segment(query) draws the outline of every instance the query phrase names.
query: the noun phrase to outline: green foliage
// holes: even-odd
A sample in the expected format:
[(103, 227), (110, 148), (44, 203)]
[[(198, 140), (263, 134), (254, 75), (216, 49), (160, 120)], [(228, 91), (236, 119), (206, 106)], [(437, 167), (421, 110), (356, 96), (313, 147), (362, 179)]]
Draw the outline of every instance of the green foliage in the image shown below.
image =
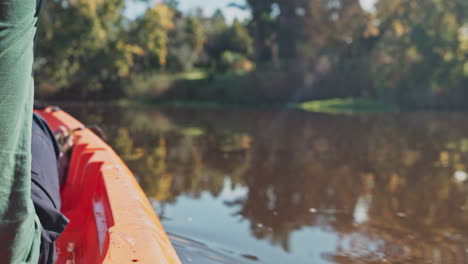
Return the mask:
[(227, 26), (226, 19), (223, 13), (220, 9), (217, 9), (212, 16), (209, 21), (209, 33), (214, 34), (216, 34), (222, 32)]
[(222, 53), (220, 61), (219, 69), (226, 72), (232, 72), (241, 71), (242, 69), (243, 63), (247, 62), (248, 60), (243, 54), (229, 51), (226, 51)]
[(204, 27), (201, 22), (199, 18), (195, 17), (188, 17), (186, 22), (187, 42), (191, 47), (193, 52), (197, 53), (201, 52), (204, 46), (205, 40), (205, 32)]
[(159, 73), (148, 73), (144, 74), (137, 74), (130, 76), (128, 84), (124, 88), (124, 92), (127, 98), (154, 98), (159, 96), (168, 90), (173, 85), (174, 79), (173, 77), (167, 74)]
[(275, 37), (278, 27), (274, 17), (272, 13), (273, 11), (273, 6), (276, 2), (273, 0), (247, 0), (247, 3), (251, 11), (252, 15), (252, 20), (250, 23), (250, 27), (251, 29), (255, 47), (255, 58), (258, 63), (265, 63), (270, 62), (275, 59), (276, 55), (275, 53), (276, 45), (274, 42)]
[(130, 34), (133, 36), (132, 41), (143, 49), (144, 53), (141, 59), (144, 63), (143, 65), (151, 67), (158, 66), (162, 67), (166, 65), (167, 61), (168, 49), (167, 45), (169, 41), (168, 36), (168, 32), (174, 27), (172, 20), (173, 12), (169, 7), (163, 4), (156, 4), (153, 8), (149, 8), (141, 18), (137, 19), (134, 23)]
[(98, 90), (103, 88), (101, 80), (106, 79), (110, 81), (118, 76), (108, 77), (111, 72), (119, 71), (118, 64), (108, 63), (113, 61), (108, 56), (115, 55), (120, 58), (122, 49), (110, 51), (117, 46), (120, 32), (120, 25), (122, 21), (123, 0), (97, 1), (49, 1), (46, 9), (41, 19), (40, 32), (36, 64), (36, 77), (38, 88), (50, 93), (55, 92), (59, 89), (73, 88), (73, 86), (82, 86), (84, 90)]
[(468, 91), (465, 87), (468, 79), (468, 5), (465, 0), (377, 0), (375, 12), (362, 10), (359, 0), (249, 0), (246, 6), (237, 6), (251, 11), (251, 20), (228, 24), (221, 10), (217, 10), (211, 17), (205, 17), (200, 9), (187, 15), (178, 9), (178, 0), (167, 0), (148, 8), (143, 15), (129, 22), (123, 15), (125, 0), (100, 1), (50, 0), (41, 21), (35, 68), (38, 95), (44, 97), (54, 95), (64, 98), (90, 98), (111, 99), (126, 96), (137, 97), (172, 98), (185, 100), (192, 95), (176, 89), (191, 91), (190, 87), (179, 88), (189, 83), (175, 81), (179, 72), (192, 72), (195, 67), (211, 72), (205, 81), (196, 81), (188, 85), (219, 86), (212, 82), (217, 73), (256, 71), (248, 76), (227, 86), (240, 85), (220, 92), (215, 100), (250, 101), (306, 101), (331, 98), (369, 98), (388, 103), (425, 107), (466, 107)]
[[(460, 106), (467, 105), (464, 99), (468, 93), (463, 85), (468, 80), (466, 74), (468, 67), (466, 63), (467, 17), (463, 15), (468, 11), (467, 1), (457, 0), (442, 1), (378, 0), (376, 6), (376, 11), (370, 13), (363, 10), (358, 0), (343, 1), (327, 0), (290, 1), (282, 0), (252, 0), (248, 2), (252, 15), (251, 27), (255, 41), (257, 63), (266, 64), (274, 62), (284, 68), (294, 67), (303, 73), (304, 86), (299, 92), (304, 100), (337, 97), (371, 97), (393, 103), (423, 106)], [(269, 28), (272, 32), (265, 33), (268, 19), (275, 21)], [(273, 55), (264, 57), (259, 56), (268, 52)], [(279, 11), (274, 13), (274, 6)]]
[[(248, 58), (253, 55), (253, 41), (245, 25), (236, 20), (235, 20), (231, 26), (226, 26), (222, 23), (218, 21), (216, 27), (214, 27), (212, 34), (209, 39), (207, 46), (207, 53), (212, 59), (212, 63), (217, 71), (218, 70), (225, 71), (231, 68), (228, 64), (236, 63), (236, 60), (241, 57)], [(232, 63), (229, 62), (230, 59)]]
[(253, 55), (253, 41), (247, 30), (245, 26), (239, 22), (240, 21), (235, 20), (230, 28), (225, 33), (226, 43), (225, 48), (228, 50), (249, 56)]
[(195, 63), (197, 63), (202, 53), (206, 39), (205, 27), (202, 23), (199, 17), (192, 16), (186, 17), (179, 14), (175, 16), (173, 20), (175, 27), (169, 34), (170, 39), (169, 44), (169, 70), (178, 72), (183, 71), (191, 71)]
[(194, 70), (192, 71), (175, 74), (156, 72), (150, 72), (142, 74), (135, 74), (129, 77), (129, 81), (123, 89), (127, 99), (152, 99), (159, 98), (170, 90), (174, 90), (176, 87), (180, 88), (187, 84), (194, 82), (198, 82), (207, 78), (207, 73), (199, 70)]
[(467, 80), (464, 69), (468, 53), (466, 47), (466, 27), (468, 20), (465, 16), (461, 16), (459, 12), (468, 12), (468, 6), (456, 0), (448, 1), (431, 0), (427, 1), (413, 1), (401, 0), (396, 3), (392, 1), (383, 0), (379, 1), (377, 14), (382, 17), (389, 16), (388, 7), (392, 5), (393, 15), (393, 23), (379, 46), (377, 58), (385, 63), (376, 63), (376, 72), (375, 77), (381, 92), (391, 96), (394, 100), (417, 104), (436, 104), (448, 103), (454, 105), (460, 105), (465, 104), (464, 96), (468, 95), (463, 83)]

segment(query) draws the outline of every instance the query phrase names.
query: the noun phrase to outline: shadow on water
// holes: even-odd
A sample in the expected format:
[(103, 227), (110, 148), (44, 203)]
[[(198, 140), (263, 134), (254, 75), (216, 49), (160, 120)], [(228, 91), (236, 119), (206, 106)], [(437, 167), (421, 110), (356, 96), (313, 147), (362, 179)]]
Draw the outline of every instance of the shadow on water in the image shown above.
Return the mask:
[(468, 167), (468, 117), (461, 113), (414, 113), (382, 114), (367, 116), (342, 116), (295, 112), (278, 113), (265, 111), (254, 111), (95, 107), (65, 107), (65, 109), (87, 124), (99, 124), (106, 131), (109, 142), (123, 158), (137, 177), (161, 219), (184, 263), (445, 263), (466, 263), (468, 247)]

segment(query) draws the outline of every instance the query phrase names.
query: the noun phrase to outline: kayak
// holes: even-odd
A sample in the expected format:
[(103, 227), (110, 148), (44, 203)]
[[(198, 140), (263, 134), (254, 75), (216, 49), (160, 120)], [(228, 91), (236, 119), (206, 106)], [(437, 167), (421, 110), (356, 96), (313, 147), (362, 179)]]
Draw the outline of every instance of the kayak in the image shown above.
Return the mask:
[(77, 120), (63, 111), (53, 107), (49, 107), (43, 110), (37, 111), (49, 124), (53, 131), (62, 126), (74, 132), (74, 146), (72, 152), (66, 181), (61, 190), (62, 206), (62, 212), (71, 221), (56, 243), (58, 256), (57, 263), (61, 264), (126, 263), (149, 263), (153, 264), (164, 263), (181, 263), (166, 233), (146, 196), (137, 182), (134, 176), (117, 154), (101, 139)]

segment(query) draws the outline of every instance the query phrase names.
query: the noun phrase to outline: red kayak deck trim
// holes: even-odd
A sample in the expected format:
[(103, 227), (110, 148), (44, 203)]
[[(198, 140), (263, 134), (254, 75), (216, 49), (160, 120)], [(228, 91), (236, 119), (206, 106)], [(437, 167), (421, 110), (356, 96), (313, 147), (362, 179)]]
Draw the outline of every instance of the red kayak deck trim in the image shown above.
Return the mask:
[(45, 118), (53, 130), (63, 126), (71, 130), (77, 130), (74, 135), (74, 144), (67, 180), (61, 191), (62, 203), (62, 212), (70, 219), (70, 223), (57, 241), (58, 258), (57, 263), (61, 264), (126, 263), (149, 263), (153, 264), (164, 263), (178, 264), (180, 261), (158, 218), (144, 193), (137, 182), (134, 176), (114, 151), (97, 136), (78, 121), (63, 111), (50, 108), (40, 111), (35, 111)]

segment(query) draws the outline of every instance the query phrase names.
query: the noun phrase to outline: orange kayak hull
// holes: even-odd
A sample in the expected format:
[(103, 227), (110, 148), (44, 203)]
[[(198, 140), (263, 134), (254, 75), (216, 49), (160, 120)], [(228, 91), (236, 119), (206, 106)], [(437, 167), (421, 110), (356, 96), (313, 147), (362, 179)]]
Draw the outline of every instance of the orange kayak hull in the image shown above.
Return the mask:
[(97, 263), (149, 263), (153, 264), (162, 263), (178, 264), (180, 261), (167, 235), (146, 196), (140, 187), (132, 173), (114, 151), (97, 136), (78, 121), (63, 111), (49, 108), (42, 111), (35, 111), (45, 118), (54, 131), (61, 126), (72, 130), (76, 130), (74, 139), (75, 143), (71, 158), (67, 179), (61, 191), (62, 203), (62, 212), (70, 219), (70, 223), (57, 241), (58, 258), (57, 263), (63, 264), (82, 263), (88, 264)]

